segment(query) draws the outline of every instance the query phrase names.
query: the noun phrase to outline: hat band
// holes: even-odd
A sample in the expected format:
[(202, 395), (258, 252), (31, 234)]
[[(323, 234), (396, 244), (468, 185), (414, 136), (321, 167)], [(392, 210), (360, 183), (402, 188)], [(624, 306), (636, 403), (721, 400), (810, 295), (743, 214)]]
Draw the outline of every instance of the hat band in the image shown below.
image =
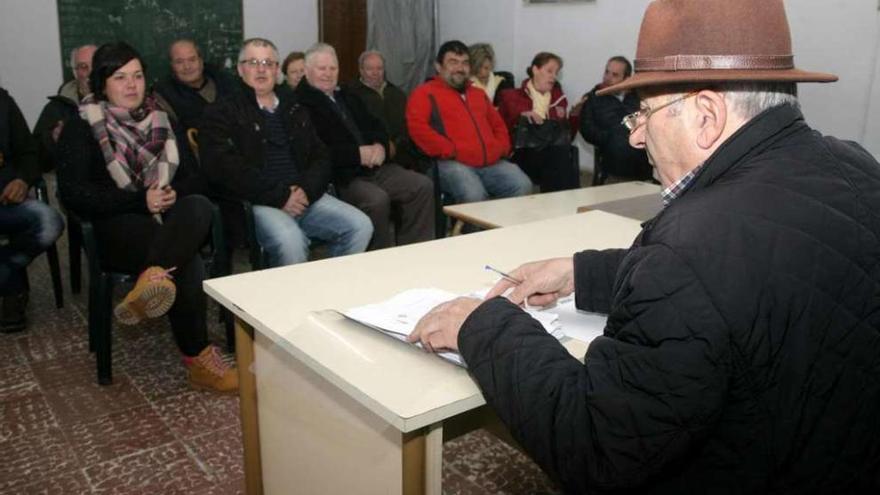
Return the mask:
[(649, 58), (638, 58), (634, 60), (635, 72), (653, 71), (712, 70), (716, 69), (737, 70), (785, 70), (794, 68), (793, 55), (676, 55), (672, 56)]

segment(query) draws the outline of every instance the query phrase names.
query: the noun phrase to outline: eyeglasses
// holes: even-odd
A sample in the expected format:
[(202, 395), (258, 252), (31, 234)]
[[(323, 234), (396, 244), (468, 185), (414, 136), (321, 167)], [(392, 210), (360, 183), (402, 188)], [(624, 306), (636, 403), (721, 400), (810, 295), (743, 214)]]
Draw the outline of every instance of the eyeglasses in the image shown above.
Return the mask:
[(671, 100), (655, 108), (642, 108), (637, 111), (627, 115), (622, 119), (621, 123), (631, 133), (643, 123), (653, 114), (673, 104), (684, 100), (699, 93), (699, 91), (694, 91), (682, 96)]
[(259, 66), (266, 68), (273, 68), (277, 66), (279, 62), (269, 59), (247, 59), (239, 61), (239, 64), (245, 65), (251, 68), (256, 68)]

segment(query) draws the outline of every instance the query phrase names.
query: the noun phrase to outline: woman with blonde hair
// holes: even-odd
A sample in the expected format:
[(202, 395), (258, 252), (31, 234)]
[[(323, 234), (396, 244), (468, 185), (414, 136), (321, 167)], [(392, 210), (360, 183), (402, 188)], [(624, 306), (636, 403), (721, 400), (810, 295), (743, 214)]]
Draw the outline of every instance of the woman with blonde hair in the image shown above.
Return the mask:
[(513, 81), (505, 77), (494, 72), (495, 64), (495, 54), (491, 45), (487, 43), (476, 43), (469, 47), (470, 80), (473, 86), (485, 91), (490, 101), (497, 105), (497, 97), (500, 90), (511, 88), (513, 87)]

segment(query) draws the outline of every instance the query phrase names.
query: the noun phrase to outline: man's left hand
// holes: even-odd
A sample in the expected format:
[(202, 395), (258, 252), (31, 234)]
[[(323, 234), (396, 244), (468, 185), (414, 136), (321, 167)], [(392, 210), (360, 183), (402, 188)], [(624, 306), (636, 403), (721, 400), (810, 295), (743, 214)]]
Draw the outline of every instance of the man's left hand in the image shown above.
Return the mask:
[(451, 350), (458, 351), (457, 339), (462, 325), (467, 318), (483, 301), (479, 299), (464, 297), (460, 297), (439, 305), (434, 308), (419, 321), (414, 330), (407, 338), (410, 343), (420, 341), (426, 350), (430, 352), (437, 352), (443, 350)]
[(21, 179), (14, 179), (6, 185), (6, 186), (0, 194), (0, 203), (5, 204), (17, 204), (22, 202), (26, 197), (28, 189), (28, 185)]

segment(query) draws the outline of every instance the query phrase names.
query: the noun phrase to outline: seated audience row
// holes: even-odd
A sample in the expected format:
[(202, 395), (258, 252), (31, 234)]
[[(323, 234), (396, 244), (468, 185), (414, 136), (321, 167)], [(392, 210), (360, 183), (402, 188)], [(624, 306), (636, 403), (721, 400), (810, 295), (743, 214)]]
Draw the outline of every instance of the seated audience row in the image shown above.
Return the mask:
[(219, 194), (252, 203), (257, 239), (266, 251), (272, 267), (307, 261), (311, 239), (328, 242), (331, 257), (365, 251), (374, 231), (368, 217), (356, 208), (326, 193), (333, 175), (331, 152), (319, 138), (309, 112), (295, 100), (289, 91), (276, 91), (279, 73), (277, 49), (269, 40), (255, 38), (246, 40), (239, 54), (238, 73), (241, 78), (241, 88), (233, 96), (207, 107), (199, 133), (202, 167), (211, 184)]
[[(238, 57), (238, 83), (223, 71), (206, 64), (197, 43), (186, 38), (169, 47), (170, 74), (147, 95), (143, 63), (136, 51), (125, 43), (78, 47), (70, 56), (75, 78), (50, 99), (34, 131), (44, 171), (58, 167), (60, 197), (69, 209), (94, 223), (106, 268), (141, 273), (135, 287), (113, 311), (120, 322), (130, 325), (167, 312), (193, 386), (228, 392), (237, 389), (237, 376), (207, 340), (201, 250), (208, 237), (212, 209), (209, 198), (251, 202), (257, 238), (273, 267), (306, 261), (313, 241), (325, 242), (332, 257), (433, 238), (434, 197), (430, 177), (417, 172), (420, 152), (436, 159), (441, 188), (454, 203), (530, 194), (533, 181), (546, 191), (578, 187), (578, 173), (571, 160), (570, 131), (575, 124), (558, 81), (563, 59), (546, 51), (536, 55), (520, 88), (494, 73), (494, 52), (484, 43), (469, 48), (457, 40), (442, 44), (436, 59), (437, 76), (415, 89), (411, 97), (385, 79), (383, 55), (370, 50), (359, 57), (360, 79), (340, 88), (336, 53), (332, 46), (318, 43), (305, 53), (293, 52), (280, 67), (277, 49), (268, 39), (245, 40)], [(56, 210), (23, 198), (34, 176), (26, 152), (4, 148), (3, 156), (19, 167), (21, 177), (7, 177), (1, 199), (5, 208), (19, 203), (39, 212), (26, 228), (30, 240), (11, 242), (4, 295), (2, 330), (23, 328), (23, 312), (10, 309), (28, 298), (21, 278), (27, 263), (60, 235), (63, 224)], [(591, 93), (581, 116), (581, 132), (599, 147), (615, 141), (594, 129), (620, 118)], [(198, 129), (200, 161), (186, 144), (186, 129)], [(610, 96), (631, 106), (632, 97)], [(606, 160), (616, 160), (618, 154), (608, 151)], [(611, 69), (626, 61), (611, 59)], [(285, 75), (289, 86), (277, 87)], [(328, 194), (333, 184), (338, 197)]]
[(356, 206), (369, 216), (375, 229), (370, 248), (377, 249), (395, 245), (390, 221), (392, 205), (399, 212), (400, 222), (396, 229), (398, 244), (408, 244), (432, 239), (434, 235), (433, 213), (434, 203), (432, 182), (427, 176), (404, 168), (389, 160), (389, 137), (382, 122), (370, 113), (360, 98), (347, 89), (338, 87), (338, 61), (334, 48), (319, 42), (306, 52), (306, 80), (300, 82), (296, 89), (297, 100), (308, 109), (320, 139), (329, 147), (333, 164), (333, 179), (341, 199)]

